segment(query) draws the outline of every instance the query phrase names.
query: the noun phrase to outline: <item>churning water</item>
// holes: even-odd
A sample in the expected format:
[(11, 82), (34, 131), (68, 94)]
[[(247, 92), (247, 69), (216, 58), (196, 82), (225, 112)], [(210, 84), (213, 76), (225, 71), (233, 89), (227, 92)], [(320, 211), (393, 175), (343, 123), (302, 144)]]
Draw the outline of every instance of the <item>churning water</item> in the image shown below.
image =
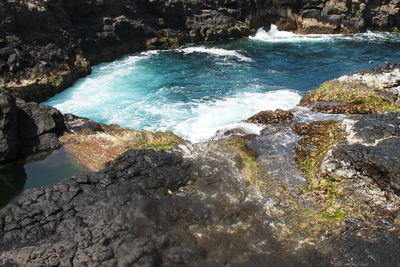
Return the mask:
[(124, 127), (156, 131), (170, 130), (183, 137), (192, 141), (199, 141), (212, 137), (217, 130), (241, 126), (252, 132), (260, 131), (258, 126), (245, 124), (240, 121), (262, 110), (279, 108), (290, 109), (298, 103), (302, 94), (317, 87), (322, 82), (354, 71), (384, 64), (391, 61), (400, 62), (400, 35), (385, 33), (369, 33), (350, 35), (298, 35), (288, 32), (278, 31), (273, 24), (269, 32), (259, 29), (255, 36), (219, 45), (193, 46), (173, 50), (144, 52), (130, 55), (110, 63), (104, 63), (93, 67), (93, 73), (85, 78), (80, 79), (75, 85), (52, 98), (43, 104), (54, 106), (63, 112), (88, 117), (98, 122), (119, 124)]

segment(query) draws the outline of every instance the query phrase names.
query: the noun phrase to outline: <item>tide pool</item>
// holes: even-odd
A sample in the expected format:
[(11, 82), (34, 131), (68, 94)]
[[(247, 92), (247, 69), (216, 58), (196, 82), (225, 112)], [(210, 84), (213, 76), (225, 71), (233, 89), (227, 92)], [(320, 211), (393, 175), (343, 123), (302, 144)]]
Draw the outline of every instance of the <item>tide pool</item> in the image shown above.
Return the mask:
[(27, 158), (23, 160), (0, 166), (0, 207), (4, 206), (10, 202), (16, 201), (24, 190), (31, 188), (43, 186), (56, 183), (77, 174), (85, 171), (85, 169), (75, 158), (62, 148), (61, 149), (49, 152), (44, 152)]
[(273, 25), (269, 32), (260, 29), (255, 36), (217, 45), (191, 46), (173, 50), (159, 51), (151, 51), (129, 55), (110, 63), (104, 63), (93, 67), (93, 74), (79, 80), (70, 88), (48, 100), (44, 104), (53, 106), (65, 113), (72, 113), (107, 124), (114, 123), (124, 127), (157, 131), (169, 130), (186, 139), (196, 142), (211, 138), (217, 130), (244, 126), (249, 132), (256, 133), (261, 129), (257, 126), (239, 122), (260, 111), (279, 108), (288, 110), (297, 104), (304, 93), (318, 87), (321, 82), (359, 70), (392, 62), (400, 62), (400, 35), (385, 33), (368, 33), (351, 35), (297, 35), (292, 33), (279, 31)]

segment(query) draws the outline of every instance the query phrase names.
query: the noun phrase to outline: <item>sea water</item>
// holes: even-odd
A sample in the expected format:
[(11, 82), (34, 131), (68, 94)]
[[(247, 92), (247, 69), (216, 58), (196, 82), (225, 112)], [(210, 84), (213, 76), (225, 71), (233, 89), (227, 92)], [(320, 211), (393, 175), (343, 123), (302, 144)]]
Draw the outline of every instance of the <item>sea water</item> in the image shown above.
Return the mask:
[(359, 70), (394, 62), (400, 62), (400, 35), (396, 34), (367, 32), (362, 34), (346, 35), (301, 35), (277, 30), (273, 24), (269, 32), (260, 28), (254, 36), (216, 45), (189, 46), (178, 49), (161, 51), (151, 51), (132, 54), (110, 63), (105, 63), (94, 66), (92, 74), (79, 80), (71, 87), (44, 103), (55, 107), (66, 113), (71, 113), (90, 118), (98, 122), (118, 124), (125, 127), (155, 131), (169, 130), (186, 139), (197, 142), (213, 137), (218, 130), (240, 127), (244, 127), (249, 133), (258, 133), (260, 126), (240, 122), (261, 110), (290, 109), (297, 104), (303, 94), (318, 87), (324, 81)]

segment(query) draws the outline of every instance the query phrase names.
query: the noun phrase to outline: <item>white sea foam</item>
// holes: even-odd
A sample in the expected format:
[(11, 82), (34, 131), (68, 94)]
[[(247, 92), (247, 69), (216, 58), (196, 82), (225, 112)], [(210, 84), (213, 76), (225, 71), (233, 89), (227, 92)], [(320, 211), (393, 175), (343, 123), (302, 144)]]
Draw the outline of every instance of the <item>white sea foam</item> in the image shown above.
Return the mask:
[(292, 33), (287, 31), (278, 31), (277, 26), (272, 24), (270, 29), (268, 32), (261, 28), (258, 30), (254, 36), (250, 36), (249, 39), (257, 41), (276, 43), (283, 42), (328, 42), (348, 40), (355, 41), (366, 41), (375, 42), (390, 41), (394, 41), (398, 42), (400, 39), (400, 37), (397, 35), (389, 33), (380, 33), (368, 31), (366, 33), (350, 34), (346, 35), (342, 34), (309, 34), (305, 35)]
[(184, 53), (185, 54), (200, 53), (204, 53), (220, 57), (233, 57), (238, 59), (242, 61), (248, 61), (248, 62), (252, 61), (252, 59), (242, 54), (235, 50), (228, 50), (220, 48), (211, 48), (200, 46), (196, 47), (190, 47), (181, 49), (177, 49), (176, 51), (180, 51)]
[(218, 130), (226, 130), (236, 128), (240, 128), (249, 133), (253, 133), (257, 134), (261, 131), (263, 127), (258, 125), (241, 122), (243, 120), (262, 110), (274, 110), (278, 108), (285, 109), (293, 108), (299, 101), (301, 97), (298, 93), (287, 90), (280, 90), (264, 93), (241, 93), (234, 96), (225, 98), (212, 102), (199, 103), (192, 108), (190, 118), (182, 121), (173, 127), (174, 132), (193, 142), (199, 142), (213, 137)]
[(253, 40), (265, 42), (293, 42), (314, 41), (332, 41), (333, 38), (338, 37), (343, 35), (327, 34), (319, 34), (301, 35), (286, 31), (279, 31), (276, 25), (272, 25), (268, 32), (261, 28), (258, 30), (254, 36), (248, 37)]
[(99, 68), (94, 71), (101, 72), (107, 75), (107, 74), (116, 75), (124, 75), (128, 72), (132, 71), (135, 66), (135, 64), (139, 61), (147, 59), (154, 55), (158, 55), (159, 51), (148, 51), (132, 56), (127, 56), (122, 59), (107, 63), (102, 64)]

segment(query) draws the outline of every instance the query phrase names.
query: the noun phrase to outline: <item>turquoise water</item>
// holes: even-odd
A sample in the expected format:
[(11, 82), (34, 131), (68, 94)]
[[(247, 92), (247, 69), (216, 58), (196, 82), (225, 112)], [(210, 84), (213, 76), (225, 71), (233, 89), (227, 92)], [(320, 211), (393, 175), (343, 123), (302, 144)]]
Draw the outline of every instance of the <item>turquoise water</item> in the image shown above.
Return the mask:
[(52, 152), (42, 153), (28, 158), (28, 159), (0, 166), (0, 208), (10, 202), (17, 200), (21, 193), (26, 189), (42, 186), (59, 182), (71, 176), (84, 171), (84, 167), (67, 152), (63, 148)]
[(195, 46), (165, 51), (155, 51), (133, 54), (116, 61), (95, 66), (91, 75), (78, 81), (74, 86), (50, 99), (45, 104), (55, 106), (63, 112), (69, 112), (105, 123), (113, 123), (136, 129), (161, 130), (170, 130), (185, 138), (196, 142), (213, 136), (218, 129), (246, 126), (250, 131), (257, 131), (257, 126), (237, 123), (261, 110), (281, 108), (288, 109), (296, 105), (304, 93), (319, 86), (324, 81), (358, 70), (384, 64), (391, 61), (400, 62), (400, 36), (383, 33), (367, 33), (350, 36), (336, 35), (297, 35), (272, 29), (269, 33), (259, 29), (256, 36), (218, 45)]

